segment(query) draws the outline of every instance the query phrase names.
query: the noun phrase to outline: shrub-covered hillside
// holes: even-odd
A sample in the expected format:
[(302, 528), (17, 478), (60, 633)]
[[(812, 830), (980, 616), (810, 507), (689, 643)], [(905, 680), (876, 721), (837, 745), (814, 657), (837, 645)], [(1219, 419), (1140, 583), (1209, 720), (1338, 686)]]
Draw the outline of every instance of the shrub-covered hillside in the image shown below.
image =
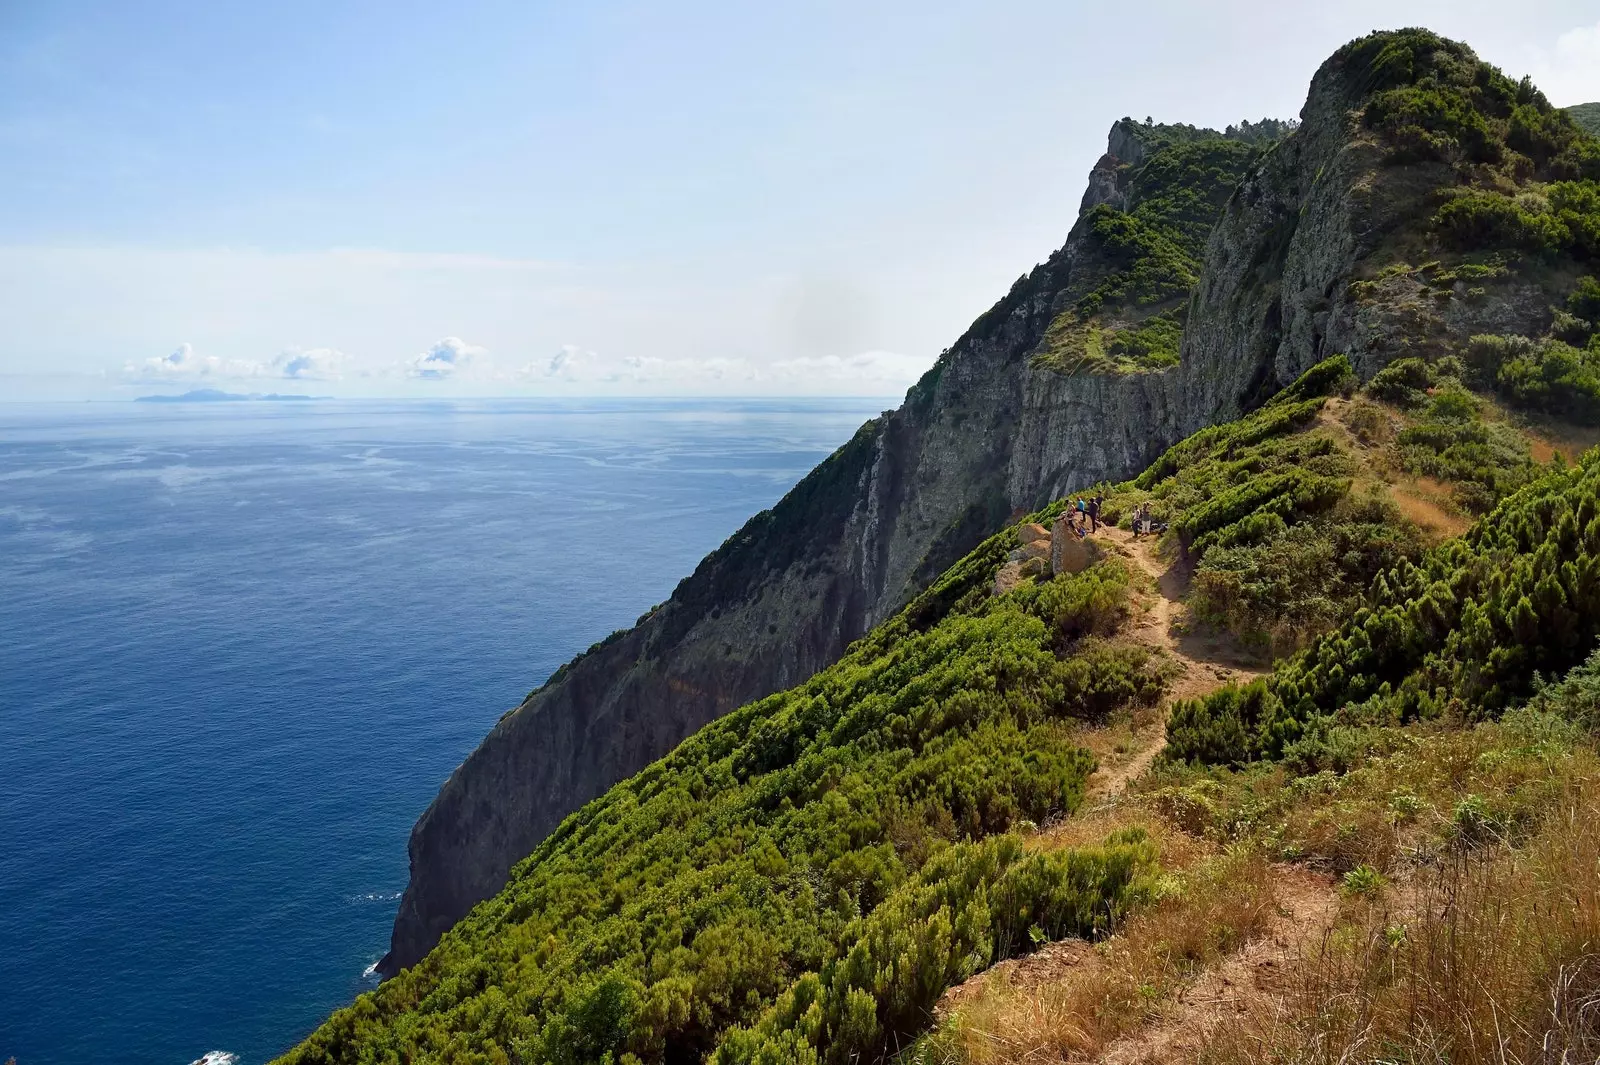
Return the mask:
[(1283, 136), (1289, 126), (1270, 120), (1230, 127), (1224, 133), (1180, 125), (1140, 124), (1125, 118), (1118, 126), (1144, 153), (1142, 163), (1124, 163), (1118, 180), (1127, 184), (1123, 204), (1099, 203), (1082, 220), (1085, 231), (1076, 251), (1080, 272), (1070, 305), (1057, 314), (1034, 356), (1036, 363), (1065, 372), (1123, 372), (1158, 369), (1176, 364), (1189, 294), (1198, 280), (1206, 240), (1226, 201), (1253, 160)]
[(1564, 109), (1570, 118), (1579, 126), (1593, 135), (1600, 136), (1600, 101), (1570, 106)]
[(669, 756), (578, 812), (516, 869), (506, 890), (473, 910), (425, 960), (339, 1012), (284, 1060), (291, 1062), (508, 1061), (695, 1060), (717, 1048), (736, 1025), (755, 1026), (722, 1052), (726, 1060), (745, 1060), (764, 1044), (817, 1046), (833, 1061), (870, 1057), (926, 1023), (927, 1011), (946, 986), (1043, 938), (1094, 934), (1140, 895), (1155, 855), (1135, 836), (1067, 852), (1027, 855), (1007, 830), (1072, 814), (1095, 762), (1068, 727), (1159, 699), (1164, 675), (1146, 650), (1114, 640), (1130, 609), (1130, 573), (1116, 562), (991, 597), (992, 576), (1015, 541), (1010, 532), (990, 540), (838, 663), (801, 687), (752, 704), (703, 729)]
[(1464, 536), (1434, 547), (1416, 564), (1406, 560), (1379, 575), (1364, 604), (1350, 622), (1279, 666), (1270, 677), (1244, 688), (1230, 687), (1176, 708), (1171, 720), (1168, 752), (1172, 759), (1232, 763), (1279, 756), (1298, 743), (1313, 743), (1329, 728), (1341, 724), (1492, 717), (1531, 691), (1539, 676), (1563, 673), (1590, 654), (1600, 630), (1600, 458), (1591, 453), (1578, 467), (1553, 470), (1501, 503)]
[[(720, 1062), (874, 1060), (928, 1028), (942, 993), (997, 961), (1065, 936), (1097, 936), (1156, 891), (1158, 850), (1142, 832), (1105, 831), (1070, 848), (1025, 847), (1017, 832), (1073, 815), (1096, 761), (1081, 745), (1081, 728), (1160, 700), (1170, 671), (1159, 652), (1126, 637), (1143, 579), (1114, 555), (1076, 576), (1030, 579), (999, 595), (993, 577), (1016, 541), (1010, 531), (992, 538), (838, 663), (801, 687), (752, 704), (699, 732), (674, 753), (577, 813), (516, 869), (507, 889), (475, 909), (425, 960), (338, 1013), (284, 1060), (298, 1062), (694, 1060), (710, 1055)], [(1323, 628), (1349, 618), (1371, 573), (1421, 573), (1460, 544), (1424, 555), (1416, 534), (1372, 493), (1355, 500), (1349, 447), (1318, 421), (1352, 382), (1343, 358), (1321, 365), (1244, 421), (1199, 433), (1109, 498), (1108, 512), (1153, 500), (1173, 520), (1169, 546), (1205, 558), (1231, 551), (1280, 583), (1301, 579), (1305, 557), (1264, 547), (1306, 528), (1339, 541), (1330, 579), (1341, 590)], [(1230, 693), (1182, 706), (1172, 723), (1176, 756), (1217, 757), (1216, 744), (1193, 751), (1200, 708), (1233, 706), (1241, 697)], [(1508, 531), (1501, 572), (1549, 566), (1535, 536)], [(1348, 623), (1307, 652), (1350, 637)], [(1558, 667), (1557, 654), (1514, 669)], [(1526, 492), (1519, 507), (1542, 512)]]

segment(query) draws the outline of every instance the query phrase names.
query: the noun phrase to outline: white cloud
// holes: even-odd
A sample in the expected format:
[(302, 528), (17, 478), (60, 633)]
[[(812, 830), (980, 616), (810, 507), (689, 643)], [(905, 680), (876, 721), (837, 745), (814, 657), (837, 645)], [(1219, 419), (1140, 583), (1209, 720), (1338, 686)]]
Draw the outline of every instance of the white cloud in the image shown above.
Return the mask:
[(282, 352), (272, 360), (270, 367), (274, 375), (293, 380), (305, 380), (326, 381), (341, 379), (348, 359), (343, 352), (332, 348), (320, 347), (307, 349), (291, 348)]
[(262, 376), (262, 365), (248, 360), (227, 359), (212, 355), (203, 355), (196, 352), (192, 345), (186, 342), (166, 356), (149, 358), (139, 365), (131, 363), (125, 366), (126, 376), (159, 379), (191, 380), (205, 378), (242, 378)]
[(286, 349), (273, 358), (263, 361), (202, 354), (186, 341), (168, 355), (148, 358), (141, 363), (129, 363), (124, 366), (124, 376), (132, 379), (181, 381), (271, 379), (325, 381), (340, 379), (347, 356), (334, 348)]
[(449, 336), (437, 341), (432, 347), (411, 359), (407, 364), (407, 374), (414, 378), (425, 380), (439, 380), (459, 378), (476, 369), (488, 370), (486, 349), (469, 344), (457, 337)]
[(1600, 21), (1593, 25), (1574, 28), (1560, 35), (1553, 46), (1531, 49), (1526, 61), (1528, 73), (1553, 103), (1563, 106), (1600, 101)]

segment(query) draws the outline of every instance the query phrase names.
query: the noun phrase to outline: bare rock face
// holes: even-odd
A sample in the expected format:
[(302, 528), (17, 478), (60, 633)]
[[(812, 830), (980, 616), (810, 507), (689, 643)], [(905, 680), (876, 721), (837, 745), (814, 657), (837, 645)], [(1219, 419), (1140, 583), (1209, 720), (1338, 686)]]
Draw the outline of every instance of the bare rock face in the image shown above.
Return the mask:
[(1020, 564), (1019, 576), (1023, 578), (1034, 578), (1049, 577), (1051, 573), (1051, 565), (1048, 557), (1034, 557)]
[(1020, 583), (1023, 578), (1023, 563), (1019, 561), (1008, 561), (1000, 567), (996, 574), (991, 593), (995, 596), (1001, 596), (1015, 589)]
[(1051, 575), (1074, 574), (1082, 572), (1100, 559), (1101, 551), (1092, 539), (1078, 536), (1071, 526), (1067, 517), (1063, 516), (1055, 522), (1052, 534), (1052, 548), (1049, 562)]
[(1017, 535), (1019, 543), (1025, 545), (1039, 541), (1048, 541), (1052, 538), (1050, 531), (1041, 524), (1034, 522), (1017, 525)]

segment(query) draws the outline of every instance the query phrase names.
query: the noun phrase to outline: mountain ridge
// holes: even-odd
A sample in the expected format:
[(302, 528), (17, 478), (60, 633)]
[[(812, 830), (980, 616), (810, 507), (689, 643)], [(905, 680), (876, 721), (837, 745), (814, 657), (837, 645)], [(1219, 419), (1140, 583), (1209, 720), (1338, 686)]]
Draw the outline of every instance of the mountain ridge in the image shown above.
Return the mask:
[[(1478, 334), (1543, 335), (1576, 275), (1560, 256), (1483, 262), (1443, 245), (1434, 214), (1455, 203), (1502, 213), (1520, 209), (1492, 183), (1550, 179), (1599, 163), (1591, 145), (1526, 82), (1520, 87), (1480, 63), (1469, 49), (1420, 30), (1364, 38), (1338, 51), (1315, 75), (1298, 128), (1259, 152), (1222, 151), (1201, 172), (1231, 158), (1240, 167), (1197, 254), (1186, 260), (1184, 218), (1140, 211), (1139, 190), (1155, 158), (1181, 158), (1182, 136), (1152, 152), (1128, 119), (1114, 126), (1067, 242), (983, 315), (908, 393), (904, 405), (870, 422), (771, 511), (759, 515), (703, 561), (668, 602), (564, 669), (504, 719), (450, 779), (414, 829), (409, 846), (412, 871), (382, 970), (388, 976), (415, 962), (570, 811), (673, 747), (698, 727), (755, 697), (799, 683), (837, 659), (851, 641), (884, 620), (1007, 518), (1089, 485), (1132, 476), (1196, 429), (1239, 416), (1331, 354), (1347, 354), (1363, 378), (1399, 357), (1451, 350)], [(1430, 100), (1464, 98), (1491, 118), (1441, 125)], [(1176, 364), (1161, 354), (1181, 321)], [(1411, 256), (1425, 251), (1442, 257), (1413, 268)]]

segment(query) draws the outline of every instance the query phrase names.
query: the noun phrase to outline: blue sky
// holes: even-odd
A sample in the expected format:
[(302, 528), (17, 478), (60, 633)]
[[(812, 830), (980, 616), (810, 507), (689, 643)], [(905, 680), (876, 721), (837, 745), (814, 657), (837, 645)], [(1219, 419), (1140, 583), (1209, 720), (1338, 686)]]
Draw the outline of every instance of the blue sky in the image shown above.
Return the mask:
[(196, 386), (344, 394), (896, 394), (1024, 271), (1061, 243), (1110, 122), (1125, 114), (1210, 125), (1297, 113), (1313, 68), (1343, 41), (1374, 28), (1419, 23), (1465, 40), (1513, 74), (1531, 73), (1559, 105), (1600, 99), (1600, 3), (1259, 3), (713, 3), (193, 3), (0, 0), (0, 398), (119, 398)]

